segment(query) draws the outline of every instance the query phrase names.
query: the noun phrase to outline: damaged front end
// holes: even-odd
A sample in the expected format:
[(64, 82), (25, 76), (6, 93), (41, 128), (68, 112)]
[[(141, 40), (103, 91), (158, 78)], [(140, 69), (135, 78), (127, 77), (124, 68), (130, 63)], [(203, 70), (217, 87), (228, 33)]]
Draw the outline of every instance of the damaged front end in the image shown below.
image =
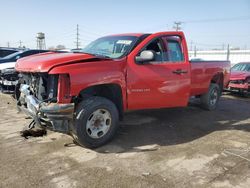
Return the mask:
[(234, 91), (239, 92), (243, 94), (250, 94), (250, 78), (245, 78), (247, 79), (236, 80), (232, 80), (229, 82), (228, 89), (230, 91)]
[(19, 82), (16, 88), (16, 92), (17, 104), (20, 109), (29, 116), (33, 118), (37, 125), (50, 130), (64, 133), (68, 134), (70, 133), (73, 119), (74, 109), (74, 103), (65, 103), (67, 104), (58, 103), (57, 99), (58, 95), (59, 75), (50, 75), (46, 73), (39, 73), (33, 74), (20, 74)]
[(5, 93), (13, 93), (15, 89), (15, 87), (18, 82), (18, 74), (15, 70), (14, 68), (6, 68), (8, 69), (4, 69), (0, 70), (0, 87), (2, 92)]

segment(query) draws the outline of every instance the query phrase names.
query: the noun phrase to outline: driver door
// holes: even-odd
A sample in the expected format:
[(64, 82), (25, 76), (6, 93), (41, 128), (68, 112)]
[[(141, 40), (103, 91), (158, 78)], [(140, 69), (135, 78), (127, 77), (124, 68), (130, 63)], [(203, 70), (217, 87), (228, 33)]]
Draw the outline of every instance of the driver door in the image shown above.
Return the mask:
[[(190, 66), (188, 60), (184, 59), (182, 44), (177, 40), (175, 45), (171, 44), (170, 46), (168, 43), (168, 37), (159, 37), (152, 40), (145, 45), (136, 56), (139, 56), (141, 51), (145, 50), (149, 50), (154, 51), (155, 57), (152, 61), (148, 62), (136, 62), (135, 58), (129, 58), (127, 73), (127, 91), (128, 109), (135, 109), (158, 108), (173, 107), (186, 106), (188, 102), (190, 91)], [(177, 54), (175, 53), (183, 55), (180, 57), (171, 57), (171, 54)]]

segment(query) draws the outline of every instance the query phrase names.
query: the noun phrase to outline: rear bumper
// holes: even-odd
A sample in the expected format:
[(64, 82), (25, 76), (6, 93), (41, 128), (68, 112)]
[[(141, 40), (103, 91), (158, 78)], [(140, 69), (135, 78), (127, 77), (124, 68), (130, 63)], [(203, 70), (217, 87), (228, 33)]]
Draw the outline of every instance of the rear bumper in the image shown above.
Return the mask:
[(34, 119), (36, 123), (42, 127), (44, 127), (53, 131), (69, 134), (71, 129), (70, 127), (73, 120), (74, 109), (75, 107), (74, 103), (64, 104), (53, 103), (49, 103), (41, 102), (33, 96), (29, 95), (25, 97), (25, 99), (26, 105), (22, 105), (21, 101), (18, 104), (18, 108), (26, 114)]

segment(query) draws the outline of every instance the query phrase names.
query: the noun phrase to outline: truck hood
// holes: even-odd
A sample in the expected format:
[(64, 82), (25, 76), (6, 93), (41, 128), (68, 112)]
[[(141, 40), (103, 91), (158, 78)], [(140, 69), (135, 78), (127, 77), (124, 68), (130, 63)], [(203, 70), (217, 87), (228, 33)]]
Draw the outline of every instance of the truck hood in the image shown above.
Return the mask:
[(99, 60), (101, 59), (92, 55), (81, 53), (65, 53), (47, 52), (49, 53), (45, 53), (31, 56), (19, 59), (16, 64), (15, 69), (19, 72), (49, 72), (52, 68), (57, 66), (64, 65), (72, 63), (88, 62), (89, 61)]
[(231, 73), (230, 80), (244, 80), (248, 77), (250, 77), (250, 72), (244, 71), (232, 71)]
[(10, 62), (6, 63), (0, 64), (0, 70), (12, 68), (14, 69), (15, 67), (16, 62)]

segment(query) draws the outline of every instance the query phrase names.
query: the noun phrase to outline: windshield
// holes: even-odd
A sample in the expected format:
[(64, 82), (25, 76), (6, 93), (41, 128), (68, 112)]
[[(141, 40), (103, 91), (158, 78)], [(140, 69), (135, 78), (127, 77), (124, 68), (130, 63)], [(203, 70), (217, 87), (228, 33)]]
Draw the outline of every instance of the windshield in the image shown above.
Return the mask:
[(234, 71), (245, 71), (250, 72), (250, 63), (241, 63), (239, 64), (235, 64), (237, 65), (233, 66), (231, 70)]
[(20, 52), (16, 52), (4, 57), (4, 58), (1, 59), (9, 59), (14, 57), (22, 53), (23, 52), (18, 51)]
[(108, 37), (103, 37), (96, 40), (92, 42), (83, 49), (82, 52), (88, 53), (92, 54), (96, 56), (102, 56), (113, 59), (120, 58), (123, 56), (128, 54), (134, 45), (138, 37), (132, 36), (110, 36)]

